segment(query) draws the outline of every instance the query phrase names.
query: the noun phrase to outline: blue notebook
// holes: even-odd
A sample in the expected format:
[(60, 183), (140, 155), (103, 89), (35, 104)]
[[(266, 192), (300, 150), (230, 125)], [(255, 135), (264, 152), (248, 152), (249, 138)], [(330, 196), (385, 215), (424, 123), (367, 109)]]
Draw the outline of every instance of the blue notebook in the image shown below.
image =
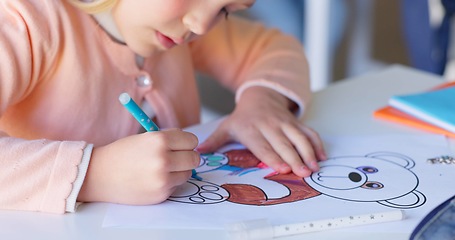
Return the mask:
[(399, 95), (391, 97), (389, 101), (389, 105), (401, 111), (427, 122), (444, 129), (455, 133), (455, 87), (446, 88), (437, 90), (414, 94), (404, 95)]

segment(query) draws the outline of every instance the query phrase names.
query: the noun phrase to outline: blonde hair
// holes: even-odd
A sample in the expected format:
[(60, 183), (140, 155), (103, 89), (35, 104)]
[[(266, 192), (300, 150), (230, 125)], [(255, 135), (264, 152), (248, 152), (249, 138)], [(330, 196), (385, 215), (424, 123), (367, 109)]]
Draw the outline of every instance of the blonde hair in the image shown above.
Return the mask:
[(95, 0), (91, 1), (83, 0), (68, 0), (70, 3), (82, 10), (90, 14), (93, 14), (103, 12), (110, 9), (111, 8), (116, 4), (117, 0)]

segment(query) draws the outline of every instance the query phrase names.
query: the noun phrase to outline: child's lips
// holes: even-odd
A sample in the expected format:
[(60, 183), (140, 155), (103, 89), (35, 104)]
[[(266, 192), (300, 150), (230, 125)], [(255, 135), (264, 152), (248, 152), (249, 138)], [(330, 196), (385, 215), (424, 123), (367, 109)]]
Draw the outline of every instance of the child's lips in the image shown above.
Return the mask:
[(158, 41), (167, 49), (169, 49), (177, 45), (177, 42), (173, 39), (169, 38), (168, 36), (164, 35), (161, 33), (157, 31), (156, 33)]
[(185, 39), (183, 38), (173, 38), (171, 39), (175, 42), (174, 43), (178, 44), (182, 44), (185, 43)]

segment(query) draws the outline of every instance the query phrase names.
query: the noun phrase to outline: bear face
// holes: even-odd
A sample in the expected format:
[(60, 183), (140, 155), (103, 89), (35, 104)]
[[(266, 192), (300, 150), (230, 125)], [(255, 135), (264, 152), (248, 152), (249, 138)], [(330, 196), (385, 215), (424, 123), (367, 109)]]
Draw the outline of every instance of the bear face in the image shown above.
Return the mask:
[(326, 195), (337, 198), (353, 201), (382, 201), (397, 198), (408, 194), (415, 190), (418, 185), (418, 178), (412, 171), (397, 163), (384, 159), (372, 157), (362, 157), (354, 156), (352, 157), (339, 157), (327, 160), (320, 163), (320, 171), (313, 173), (310, 177), (305, 179), (310, 186)]

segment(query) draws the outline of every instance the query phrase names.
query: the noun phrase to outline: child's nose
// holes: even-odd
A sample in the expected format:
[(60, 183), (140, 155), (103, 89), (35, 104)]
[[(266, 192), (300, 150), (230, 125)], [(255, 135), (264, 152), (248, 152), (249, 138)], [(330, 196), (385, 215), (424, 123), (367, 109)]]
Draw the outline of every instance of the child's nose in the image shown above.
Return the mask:
[(215, 23), (216, 19), (216, 17), (212, 17), (207, 14), (202, 13), (200, 14), (193, 14), (189, 13), (183, 18), (183, 22), (186, 27), (192, 32), (198, 35), (203, 35), (207, 33)]

